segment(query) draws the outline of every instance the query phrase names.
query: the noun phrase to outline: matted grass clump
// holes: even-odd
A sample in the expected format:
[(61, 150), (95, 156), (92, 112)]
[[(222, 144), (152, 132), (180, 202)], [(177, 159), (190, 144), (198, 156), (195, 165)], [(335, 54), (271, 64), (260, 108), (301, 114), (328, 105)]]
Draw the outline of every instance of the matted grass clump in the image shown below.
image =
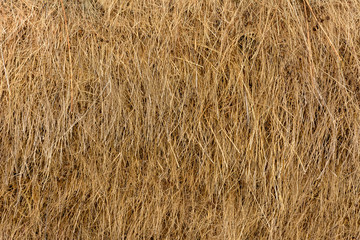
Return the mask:
[(360, 239), (360, 39), (360, 0), (301, 1), (283, 0), (236, 1), (232, 0), (133, 0), (73, 1), (7, 0), (0, 2), (0, 231), (1, 239)]

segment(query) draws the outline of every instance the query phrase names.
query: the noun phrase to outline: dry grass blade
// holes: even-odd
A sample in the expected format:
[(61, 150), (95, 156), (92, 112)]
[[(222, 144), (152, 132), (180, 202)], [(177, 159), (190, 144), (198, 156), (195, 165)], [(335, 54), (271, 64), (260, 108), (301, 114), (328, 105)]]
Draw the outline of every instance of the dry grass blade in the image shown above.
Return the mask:
[[(5, 78), (7, 85), (9, 96), (10, 97), (11, 97), (11, 93), (10, 88), (9, 78), (7, 72), (5, 64), (5, 60), (4, 59), (2, 45), (0, 46), (1, 54), (3, 69), (5, 77)], [(1, 94), (2, 96), (2, 93)]]
[(63, 0), (61, 0), (61, 2), (63, 13), (65, 30), (66, 34), (68, 50), (69, 59), (70, 77), (70, 83), (71, 107), (71, 113), (73, 110), (73, 68), (72, 63), (71, 46), (69, 36), (68, 26), (66, 14)]

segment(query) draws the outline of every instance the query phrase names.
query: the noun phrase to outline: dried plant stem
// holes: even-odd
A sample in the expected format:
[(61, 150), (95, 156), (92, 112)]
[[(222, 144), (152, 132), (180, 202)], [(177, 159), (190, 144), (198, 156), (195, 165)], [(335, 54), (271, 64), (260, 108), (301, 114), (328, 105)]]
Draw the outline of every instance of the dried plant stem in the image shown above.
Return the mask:
[(7, 72), (5, 64), (4, 56), (3, 55), (3, 50), (2, 45), (0, 45), (1, 49), (1, 54), (2, 60), (4, 71), (5, 77), (7, 84), (9, 95), (9, 97), (11, 97), (11, 93), (10, 86), (9, 78)]
[(74, 97), (73, 88), (73, 70), (72, 61), (71, 48), (69, 36), (68, 25), (65, 9), (65, 7), (63, 1), (64, 0), (61, 0), (61, 3), (63, 12), (65, 29), (66, 33), (68, 50), (69, 59), (70, 77), (70, 89), (71, 101), (71, 105), (70, 109), (72, 113), (73, 110), (73, 95)]
[[(307, 39), (307, 43), (309, 55), (308, 60), (309, 58), (309, 67), (310, 77), (312, 85), (316, 92), (319, 98), (318, 100), (321, 105), (325, 107), (328, 112), (334, 126), (335, 128), (335, 120), (333, 116), (333, 115), (328, 107), (324, 98), (319, 90), (318, 84), (315, 77), (314, 73), (315, 67), (313, 59), (313, 56), (311, 44), (310, 33), (309, 22), (307, 18), (307, 8), (308, 6), (312, 14), (315, 18), (319, 25), (320, 27), (320, 24), (317, 19), (310, 5), (306, 0), (303, 1), (304, 6), (304, 10), (306, 26)], [(341, 59), (337, 52), (335, 48), (334, 47), (335, 52), (339, 57), (341, 62)], [(333, 46), (332, 42), (328, 39), (331, 45), (332, 46)], [(327, 33), (324, 30), (325, 34)]]

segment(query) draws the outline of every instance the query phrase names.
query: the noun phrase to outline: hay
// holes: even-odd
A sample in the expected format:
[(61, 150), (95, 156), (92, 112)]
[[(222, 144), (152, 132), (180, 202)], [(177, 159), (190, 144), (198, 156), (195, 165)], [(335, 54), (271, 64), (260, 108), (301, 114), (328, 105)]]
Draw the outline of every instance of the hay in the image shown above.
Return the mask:
[[(360, 238), (359, 186), (360, 61), (359, 0), (337, 1), (308, 1), (273, 0), (247, 1), (223, 0), (197, 1), (192, 0), (64, 1), (50, 1), (13, 0), (0, 2), (0, 167), (0, 235), (2, 239), (343, 239)], [(67, 31), (65, 27), (64, 12), (67, 20)]]

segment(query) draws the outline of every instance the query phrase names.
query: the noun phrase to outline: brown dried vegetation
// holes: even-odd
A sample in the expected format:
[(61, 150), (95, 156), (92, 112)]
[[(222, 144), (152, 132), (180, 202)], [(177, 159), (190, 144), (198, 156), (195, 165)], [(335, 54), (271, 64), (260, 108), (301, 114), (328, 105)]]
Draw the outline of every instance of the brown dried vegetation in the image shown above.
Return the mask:
[[(299, 1), (289, 0), (263, 0), (257, 1), (213, 0), (205, 1), (185, 0), (63, 1), (64, 12), (60, 1), (13, 0), (0, 2), (0, 235), (2, 239), (360, 239), (360, 164), (359, 159), (360, 109), (360, 10), (360, 0)], [(67, 31), (65, 27), (64, 13), (67, 20)]]

